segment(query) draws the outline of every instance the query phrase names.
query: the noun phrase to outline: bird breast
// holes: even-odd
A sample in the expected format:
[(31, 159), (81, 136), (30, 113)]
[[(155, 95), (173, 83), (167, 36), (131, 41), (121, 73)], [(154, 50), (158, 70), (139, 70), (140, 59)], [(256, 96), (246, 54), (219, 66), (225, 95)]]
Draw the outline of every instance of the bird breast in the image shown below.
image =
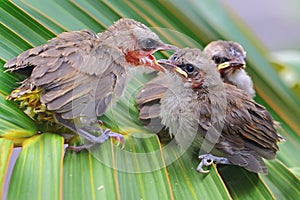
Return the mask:
[(197, 108), (196, 110), (197, 105), (194, 104), (193, 99), (194, 92), (189, 88), (177, 87), (172, 84), (161, 100), (161, 111), (160, 116), (162, 120), (162, 124), (169, 128), (169, 132), (171, 136), (176, 136), (175, 139), (179, 144), (181, 140), (182, 141), (188, 141), (188, 136), (195, 136), (197, 132), (198, 127), (196, 119), (197, 117)]
[(228, 81), (232, 83), (237, 86), (237, 88), (244, 90), (246, 93), (252, 97), (256, 96), (255, 95), (255, 92), (253, 88), (253, 83), (250, 77), (244, 69), (238, 69), (240, 70), (236, 70), (228, 76), (227, 77)]

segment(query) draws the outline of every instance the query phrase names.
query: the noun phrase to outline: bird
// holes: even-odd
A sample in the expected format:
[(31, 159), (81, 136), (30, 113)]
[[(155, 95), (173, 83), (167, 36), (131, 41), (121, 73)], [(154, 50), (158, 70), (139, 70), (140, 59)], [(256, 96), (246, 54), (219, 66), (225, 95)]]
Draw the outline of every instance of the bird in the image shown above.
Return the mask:
[(201, 161), (197, 168), (200, 173), (206, 173), (209, 171), (202, 168), (213, 163), (220, 164), (233, 164), (244, 168), (249, 171), (256, 173), (267, 174), (267, 168), (262, 158), (269, 160), (275, 159), (276, 153), (279, 149), (277, 142), (281, 142), (286, 140), (277, 132), (273, 119), (267, 110), (261, 105), (255, 102), (246, 92), (231, 84), (226, 83), (222, 81), (220, 74), (214, 66), (215, 65), (210, 56), (202, 52), (198, 49), (185, 48), (176, 52), (167, 60), (158, 60), (158, 63), (165, 68), (167, 78), (170, 83), (169, 88), (164, 94), (160, 101), (161, 105), (160, 116), (163, 125), (169, 129), (170, 136), (171, 134), (179, 146), (194, 145), (201, 148), (203, 154), (199, 155)]
[(217, 66), (218, 69), (224, 82), (234, 85), (243, 90), (249, 95), (253, 98), (255, 97), (255, 91), (253, 87), (253, 82), (251, 78), (245, 70), (246, 66), (246, 52), (240, 44), (236, 42), (230, 41), (218, 40), (209, 43), (205, 47), (203, 51), (211, 56), (212, 59)]
[[(95, 144), (104, 142), (110, 137), (115, 138), (119, 141), (124, 139), (123, 135), (113, 132), (108, 129), (104, 130), (99, 126), (98, 116), (102, 116), (113, 100), (122, 94), (128, 70), (136, 66), (143, 66), (161, 70), (152, 54), (159, 50), (178, 50), (175, 46), (163, 43), (158, 36), (145, 25), (133, 19), (121, 18), (103, 32), (97, 33), (87, 30), (64, 32), (40, 46), (27, 50), (16, 57), (8, 61), (5, 65), (6, 71), (15, 72), (26, 70), (32, 71), (30, 76), (22, 82), (20, 86), (11, 92), (7, 99), (12, 100), (22, 100), (24, 105), (30, 108), (33, 113), (48, 112), (53, 115), (56, 122), (78, 134), (86, 141), (84, 145), (72, 148), (75, 151), (79, 151), (84, 148), (88, 148)], [(92, 132), (102, 134), (99, 136), (94, 136)]]
[[(231, 84), (243, 90), (250, 96), (253, 98), (255, 97), (255, 91), (253, 87), (253, 83), (251, 78), (245, 70), (246, 64), (245, 57), (246, 59), (246, 53), (243, 47), (239, 43), (231, 41), (217, 40), (218, 41), (213, 41), (207, 44), (203, 50), (213, 61), (218, 69), (221, 75), (223, 82)], [(160, 100), (162, 96), (168, 88), (168, 82), (165, 73), (159, 72), (156, 77), (151, 80), (142, 87), (136, 95), (137, 102), (137, 106), (139, 111), (139, 118), (143, 125), (151, 131), (156, 132), (162, 129), (159, 116), (160, 110)]]

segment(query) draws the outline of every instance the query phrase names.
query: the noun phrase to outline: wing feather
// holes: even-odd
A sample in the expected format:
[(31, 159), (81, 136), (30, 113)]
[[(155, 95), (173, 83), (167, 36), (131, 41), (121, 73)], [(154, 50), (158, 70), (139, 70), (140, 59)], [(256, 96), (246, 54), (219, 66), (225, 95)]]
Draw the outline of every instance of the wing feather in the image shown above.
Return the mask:
[[(100, 39), (98, 35), (88, 30), (65, 32), (50, 40), (49, 43), (28, 50), (24, 52), (17, 57), (4, 64), (8, 71), (13, 71), (28, 67), (33, 67), (33, 71), (27, 81), (42, 90), (41, 102), (45, 103), (48, 109), (62, 114), (63, 118), (72, 118), (83, 115), (87, 112), (95, 111), (99, 114), (103, 114), (111, 100), (116, 86), (118, 86), (118, 93), (122, 92), (124, 86), (125, 62), (123, 54), (119, 49), (113, 48), (108, 44)], [(118, 85), (117, 80), (122, 80), (122, 85)]]

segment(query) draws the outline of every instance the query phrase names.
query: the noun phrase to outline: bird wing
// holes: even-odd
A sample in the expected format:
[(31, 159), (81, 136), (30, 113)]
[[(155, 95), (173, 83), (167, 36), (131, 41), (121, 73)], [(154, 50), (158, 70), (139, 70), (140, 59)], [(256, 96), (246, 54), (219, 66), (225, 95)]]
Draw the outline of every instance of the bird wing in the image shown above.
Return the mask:
[(255, 151), (257, 155), (261, 156), (268, 159), (273, 159), (278, 149), (277, 142), (281, 139), (274, 126), (274, 122), (271, 116), (265, 108), (255, 102), (244, 93), (240, 90), (233, 86), (224, 83), (227, 99), (227, 115), (226, 115), (224, 128), (222, 134), (227, 141), (234, 143), (233, 146), (238, 146), (236, 145), (237, 139), (242, 142), (242, 149), (249, 149)]
[(59, 35), (47, 44), (28, 50), (6, 63), (6, 67), (9, 71), (13, 71), (31, 66), (34, 68), (28, 81), (35, 86), (43, 90), (41, 101), (46, 104), (48, 109), (62, 114), (63, 118), (73, 118), (78, 116), (85, 115), (89, 112), (95, 113), (99, 116), (103, 113), (111, 100), (116, 88), (120, 94), (124, 86), (117, 83), (125, 79), (124, 59), (121, 52), (116, 48), (112, 48), (101, 41), (95, 33), (85, 30), (80, 31), (66, 32)]
[[(267, 173), (267, 169), (261, 157), (268, 159), (274, 159), (278, 149), (277, 142), (281, 139), (274, 127), (273, 119), (264, 107), (256, 103), (246, 94), (241, 90), (229, 84), (224, 84), (224, 87), (226, 95), (227, 104), (225, 117), (223, 120), (218, 118), (212, 119), (212, 110), (216, 110), (215, 104), (210, 102), (217, 102), (216, 100), (208, 99), (202, 102), (208, 102), (210, 103), (200, 105), (200, 117), (198, 120), (200, 131), (203, 135), (208, 143), (214, 145), (214, 148), (220, 152), (231, 161), (230, 162), (236, 165), (241, 166), (253, 172), (265, 174)], [(221, 135), (218, 131), (222, 130)]]
[[(234, 152), (249, 151), (256, 152), (256, 155), (264, 157), (268, 159), (273, 159), (278, 149), (277, 142), (281, 139), (274, 126), (274, 121), (266, 109), (252, 100), (251, 98), (241, 90), (229, 84), (224, 84), (227, 102), (225, 119), (212, 119), (212, 110), (216, 109), (216, 104), (212, 104), (212, 99), (207, 99), (202, 101), (199, 106), (199, 119), (197, 120), (200, 128), (200, 132), (204, 133), (204, 138), (211, 128), (222, 130), (221, 136), (218, 141), (217, 148), (218, 148), (227, 154), (233, 154)], [(221, 117), (217, 113), (216, 117)], [(203, 102), (209, 102), (204, 104)]]
[(144, 85), (141, 89), (136, 95), (137, 106), (139, 110), (139, 118), (142, 120), (147, 120), (155, 118), (158, 118), (160, 114), (160, 100), (168, 88), (168, 81), (166, 75), (163, 73), (159, 73), (158, 76), (153, 79)]
[(75, 68), (83, 73), (100, 75), (110, 70), (109, 67), (111, 62), (123, 62), (122, 52), (121, 52), (116, 48), (112, 48), (103, 41), (100, 40), (98, 35), (91, 31), (85, 30), (81, 30), (82, 31), (65, 32), (50, 40), (49, 43), (30, 49), (24, 52), (17, 57), (7, 62), (5, 66), (9, 71), (13, 71), (24, 68), (33, 66), (34, 68), (31, 76), (37, 78), (41, 77), (46, 73), (56, 71), (64, 63), (68, 63), (70, 68), (71, 67)]
[(137, 102), (139, 104), (143, 104), (154, 100), (161, 99), (168, 87), (168, 81), (166, 75), (163, 73), (158, 73), (158, 75), (143, 86), (140, 91), (136, 94)]

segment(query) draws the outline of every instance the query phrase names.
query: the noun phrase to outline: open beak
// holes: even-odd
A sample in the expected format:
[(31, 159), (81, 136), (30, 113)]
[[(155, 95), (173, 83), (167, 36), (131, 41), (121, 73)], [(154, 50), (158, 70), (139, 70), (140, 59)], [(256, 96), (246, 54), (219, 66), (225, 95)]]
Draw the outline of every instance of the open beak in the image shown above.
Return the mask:
[(137, 65), (142, 65), (147, 66), (159, 71), (164, 71), (164, 70), (157, 61), (153, 55), (156, 51), (170, 50), (175, 51), (179, 50), (179, 48), (173, 45), (167, 44), (161, 44), (161, 45), (154, 49), (149, 51), (144, 50), (132, 51), (127, 53), (126, 58), (127, 61), (133, 63)]
[(156, 51), (165, 51), (169, 50), (174, 51), (178, 51), (179, 49), (179, 48), (173, 45), (167, 44), (163, 44), (159, 46), (155, 49), (149, 52), (147, 52), (148, 54), (148, 59), (149, 57), (152, 61), (152, 64), (149, 66), (156, 70), (160, 71), (164, 71), (163, 70), (162, 68), (153, 55)]
[(161, 59), (156, 62), (166, 70), (175, 72), (181, 75), (186, 78), (188, 78), (188, 74), (179, 67), (171, 63), (170, 60), (162, 59)]

